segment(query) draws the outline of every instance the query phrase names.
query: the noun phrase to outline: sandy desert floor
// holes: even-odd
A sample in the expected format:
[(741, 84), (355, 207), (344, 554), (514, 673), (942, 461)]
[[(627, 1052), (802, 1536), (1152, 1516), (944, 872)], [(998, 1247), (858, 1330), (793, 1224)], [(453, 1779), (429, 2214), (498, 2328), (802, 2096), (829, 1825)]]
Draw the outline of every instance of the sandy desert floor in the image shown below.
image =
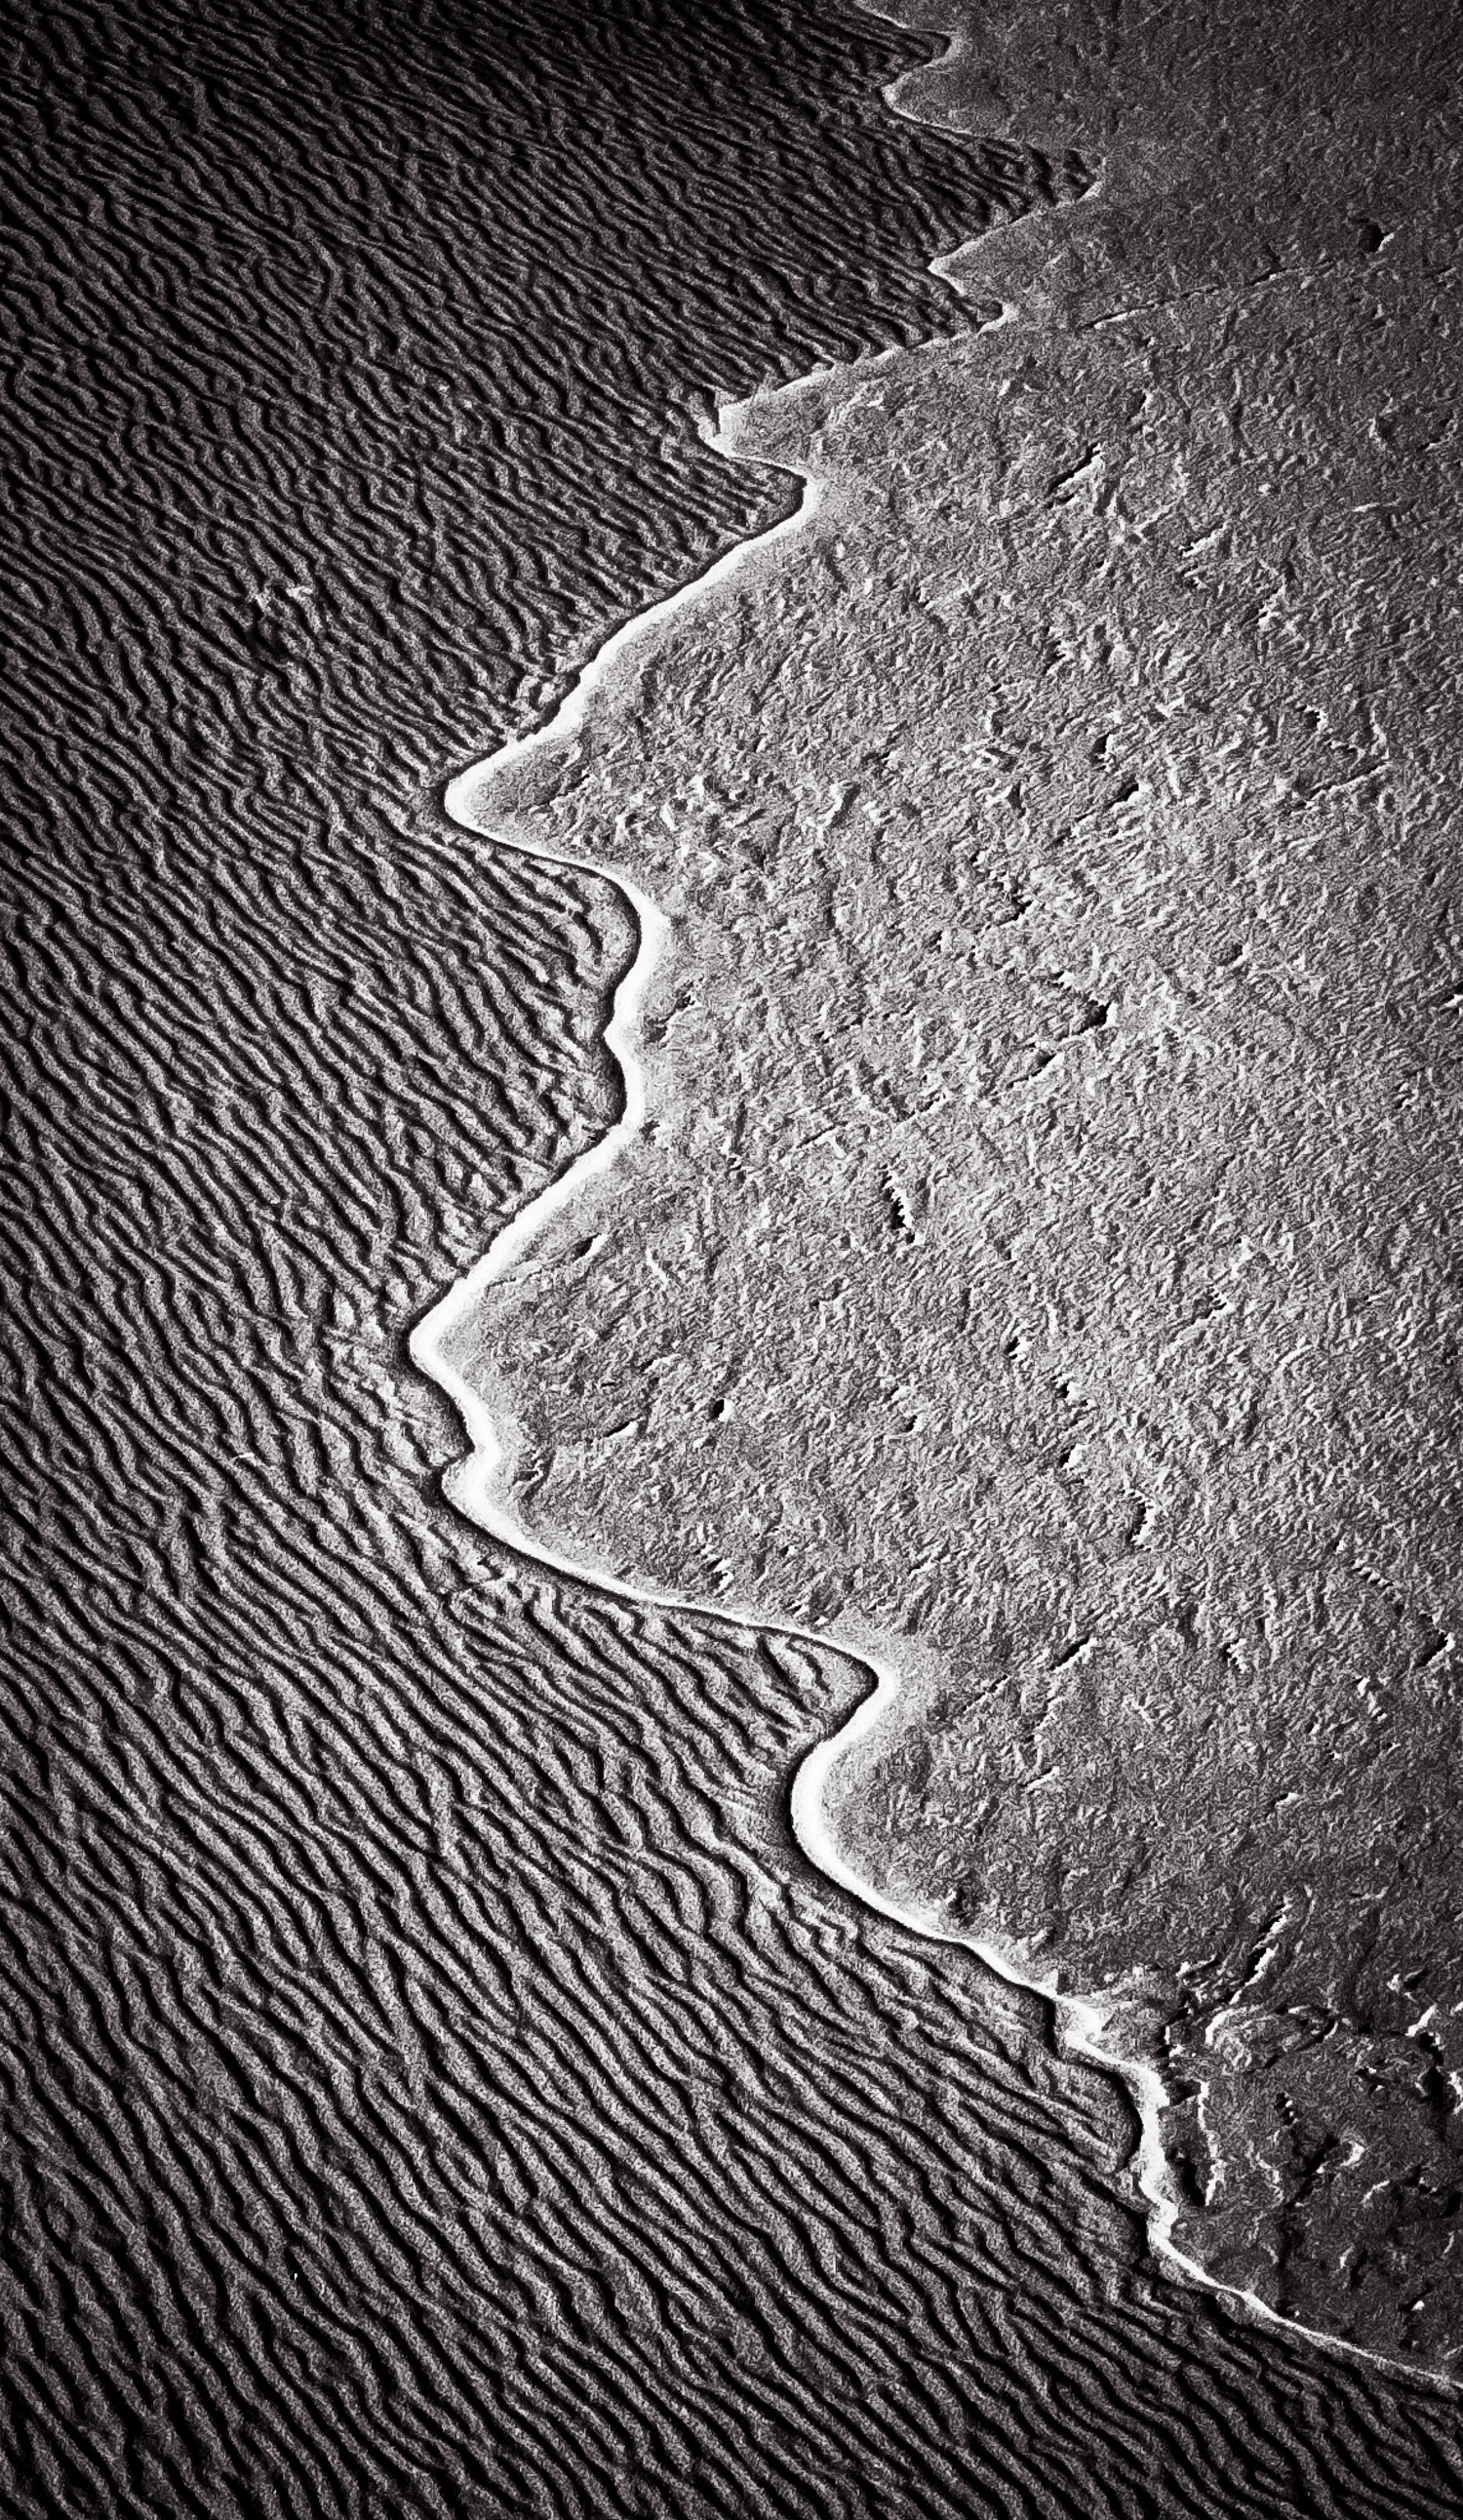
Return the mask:
[(1249, 2320), (1154, 2266), (1123, 2083), (1056, 2053), (1047, 2004), (848, 1896), (804, 1859), (789, 1822), (789, 1780), (865, 1693), (858, 1661), (601, 1598), (496, 1552), (442, 1494), (460, 1424), (410, 1364), (409, 1333), (508, 1219), (613, 1122), (617, 1080), (601, 1033), (635, 930), (602, 883), (529, 868), (443, 818), (443, 784), (552, 707), (604, 633), (795, 505), (781, 456), (731, 465), (696, 432), (715, 400), (937, 338), (979, 353), (984, 307), (928, 273), (999, 214), (1072, 202), (1091, 172), (1074, 123), (982, 138), (958, 55), (942, 133), (880, 96), (941, 46), (839, 9), (178, 11), (22, 12), (5, 37), (13, 121), (6, 597), (20, 667), (7, 764), (17, 847), (8, 925), (10, 1625), (6, 1683), (5, 2498), (16, 2512), (1444, 2513), (1460, 2499), (1454, 2399)]

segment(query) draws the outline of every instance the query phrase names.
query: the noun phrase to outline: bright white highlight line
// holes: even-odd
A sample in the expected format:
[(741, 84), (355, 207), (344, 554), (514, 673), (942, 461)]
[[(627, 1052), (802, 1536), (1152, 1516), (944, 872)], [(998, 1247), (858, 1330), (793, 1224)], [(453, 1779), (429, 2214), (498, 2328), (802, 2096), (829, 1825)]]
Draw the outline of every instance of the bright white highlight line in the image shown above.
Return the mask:
[[(449, 1360), (450, 1342), (482, 1294), (525, 1258), (551, 1220), (571, 1206), (583, 1186), (608, 1173), (645, 1124), (645, 1076), (638, 1055), (641, 1015), (671, 926), (656, 903), (619, 871), (497, 833), (473, 819), (470, 796), (480, 782), (537, 749), (560, 745), (579, 731), (611, 666), (643, 636), (740, 571), (751, 558), (804, 531), (820, 508), (820, 485), (807, 478), (796, 514), (739, 544), (680, 590), (621, 625), (597, 652), (548, 725), (507, 743), (447, 785), (443, 803), (451, 818), (513, 855), (607, 882), (628, 908), (638, 938), (634, 959), (616, 990), (603, 1041), (619, 1071), (623, 1109), (614, 1125), (509, 1221), (475, 1263), (415, 1327), (408, 1341), (413, 1364), (452, 1401), (463, 1421), (469, 1450), (444, 1473), (444, 1493), (452, 1505), (505, 1550), (534, 1565), (643, 1609), (678, 1613), (820, 1652), (830, 1648), (864, 1667), (874, 1685), (840, 1730), (804, 1756), (790, 1785), (790, 1819), (797, 1843), (812, 1866), (862, 1905), (924, 1939), (967, 1950), (1004, 1981), (1052, 2004), (1062, 2049), (1118, 2076), (1132, 2098), (1141, 2129), (1133, 2165), (1154, 2254), (1175, 2271), (1281, 2331), (1415, 2380), (1440, 2377), (1279, 2317), (1256, 2293), (1218, 2281), (1176, 2247), (1172, 2236), (1177, 2215), (1158, 2127), (1167, 2096), (1157, 2072), (1101, 2045), (1110, 2006), (1059, 1991), (1054, 1982), (1027, 1975), (1001, 1947), (949, 1928), (933, 1911), (904, 1908), (858, 1874), (842, 1857), (824, 1813), (825, 1786), (842, 1756), (877, 1728), (902, 1687), (898, 1668), (863, 1647), (723, 1602), (678, 1598), (632, 1586), (599, 1566), (558, 1555), (536, 1541), (501, 1500), (497, 1481), (506, 1454), (487, 1403)], [(706, 432), (709, 445), (735, 460), (720, 433)]]

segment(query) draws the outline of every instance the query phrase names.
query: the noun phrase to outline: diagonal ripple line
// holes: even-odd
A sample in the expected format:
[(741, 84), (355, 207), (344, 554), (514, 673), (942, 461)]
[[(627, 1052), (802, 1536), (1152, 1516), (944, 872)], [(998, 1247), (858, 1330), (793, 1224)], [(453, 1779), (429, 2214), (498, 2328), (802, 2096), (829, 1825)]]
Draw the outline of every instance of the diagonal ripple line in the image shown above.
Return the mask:
[[(843, 1756), (879, 1727), (903, 1685), (899, 1668), (867, 1647), (776, 1619), (753, 1607), (667, 1595), (627, 1583), (605, 1568), (554, 1552), (536, 1541), (504, 1502), (499, 1477), (507, 1453), (488, 1403), (450, 1360), (451, 1338), (487, 1288), (508, 1276), (587, 1184), (607, 1174), (646, 1124), (646, 1079), (639, 1053), (641, 1020), (651, 979), (670, 935), (670, 922), (654, 900), (618, 868), (544, 848), (476, 821), (471, 793), (487, 777), (543, 748), (558, 748), (579, 733), (611, 669), (637, 643), (742, 570), (751, 559), (808, 529), (821, 505), (821, 485), (784, 463), (805, 484), (797, 511), (733, 547), (669, 596), (621, 624), (596, 652), (550, 721), (484, 756), (447, 784), (443, 801), (448, 817), (508, 854), (606, 883), (629, 912), (637, 944), (616, 991), (601, 1039), (618, 1071), (622, 1109), (613, 1125), (508, 1221), (477, 1260), (415, 1326), (408, 1340), (411, 1362), (452, 1402), (463, 1422), (469, 1450), (443, 1473), (447, 1502), (513, 1557), (641, 1610), (684, 1615), (735, 1634), (843, 1654), (866, 1673), (872, 1686), (844, 1724), (801, 1759), (789, 1786), (789, 1817), (798, 1847), (814, 1868), (864, 1908), (922, 1939), (967, 1951), (1004, 1982), (1051, 2005), (1058, 2048), (1117, 2078), (1129, 2092), (1140, 2130), (1130, 2169), (1145, 2211), (1148, 2244), (1161, 2265), (1266, 2326), (1452, 2396), (1458, 2383), (1279, 2315), (1252, 2289), (1220, 2281), (1177, 2247), (1172, 2236), (1178, 2213), (1160, 2132), (1168, 2095), (1158, 2071), (1103, 2043), (1112, 2005), (1025, 1971), (1010, 1949), (952, 1928), (932, 1910), (902, 1906), (857, 1872), (841, 1853), (825, 1813), (825, 1787)], [(740, 460), (721, 429), (702, 428), (707, 444), (731, 461)]]

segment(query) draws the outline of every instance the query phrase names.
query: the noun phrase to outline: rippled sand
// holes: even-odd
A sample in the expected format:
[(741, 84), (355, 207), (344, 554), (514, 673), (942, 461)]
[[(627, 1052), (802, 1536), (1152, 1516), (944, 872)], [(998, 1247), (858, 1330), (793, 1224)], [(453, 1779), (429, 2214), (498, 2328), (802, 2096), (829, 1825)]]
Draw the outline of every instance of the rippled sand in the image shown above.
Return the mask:
[(6, 1583), (1, 2500), (19, 2514), (1439, 2514), (1459, 2498), (1452, 2402), (1256, 2330), (1153, 2275), (1126, 2168), (1134, 2131), (1120, 2090), (1053, 2060), (1043, 2006), (860, 1909), (803, 1865), (787, 1826), (787, 1778), (860, 1699), (859, 1670), (613, 1608), (508, 1564), (440, 1497), (460, 1429), (408, 1364), (408, 1331), (496, 1228), (605, 1124), (612, 1081), (594, 1048), (632, 939), (604, 889), (524, 869), (441, 823), (441, 783), (544, 706), (604, 631), (789, 504), (795, 485), (705, 448), (677, 394), (754, 385), (966, 320), (924, 268), (1006, 203), (1061, 190), (1013, 142), (998, 159), (890, 116), (878, 89), (925, 51), (838, 13), (177, 6), (13, 12), (7, 27), (9, 289), (7, 608), (17, 658), (5, 762), (17, 847), (7, 954), (9, 1516)]

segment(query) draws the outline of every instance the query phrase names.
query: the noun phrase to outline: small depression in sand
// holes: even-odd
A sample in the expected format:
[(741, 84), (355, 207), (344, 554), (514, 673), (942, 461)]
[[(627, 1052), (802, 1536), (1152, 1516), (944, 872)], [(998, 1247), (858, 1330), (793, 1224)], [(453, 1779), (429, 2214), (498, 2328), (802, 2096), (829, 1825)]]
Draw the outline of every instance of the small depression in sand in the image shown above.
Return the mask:
[(1282, 217), (1253, 186), (1242, 222), (1170, 202), (1142, 148), (1086, 202), (984, 240), (952, 267), (973, 309), (968, 336), (820, 375), (723, 413), (726, 454), (783, 466), (810, 484), (801, 518), (619, 637), (559, 722), (457, 783), (453, 811), (506, 844), (608, 870), (638, 911), (643, 946), (613, 1027), (630, 1085), (622, 1126), (419, 1333), (418, 1354), (461, 1398), (479, 1440), (477, 1509), (535, 1552), (621, 1587), (840, 1641), (896, 1680), (804, 1778), (802, 1826), (839, 1875), (920, 1929), (962, 1938), (1067, 2003), (1146, 2095), (1156, 2227), (1170, 2251), (1288, 2318), (1370, 2352), (1446, 2370), (1463, 2340), (1459, 2202), (1459, 1435), (1460, 976), (1454, 926), (1461, 484), (1447, 331), (1463, 311), (1423, 168), (1405, 226), (1359, 214), (1344, 183)]

